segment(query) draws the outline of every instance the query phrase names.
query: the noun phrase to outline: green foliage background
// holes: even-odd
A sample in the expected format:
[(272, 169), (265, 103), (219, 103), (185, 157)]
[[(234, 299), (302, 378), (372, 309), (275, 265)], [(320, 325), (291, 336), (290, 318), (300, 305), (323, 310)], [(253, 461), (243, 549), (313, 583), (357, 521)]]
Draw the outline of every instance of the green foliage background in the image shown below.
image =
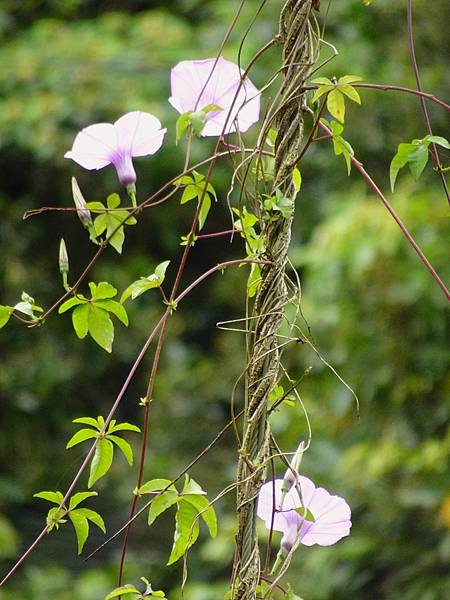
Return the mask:
[[(450, 456), (448, 314), (444, 299), (387, 214), (354, 173), (347, 180), (344, 162), (333, 157), (330, 144), (316, 144), (302, 163), (303, 187), (299, 198), (291, 257), (302, 278), (302, 311), (318, 349), (357, 392), (362, 406), (359, 422), (351, 394), (307, 347), (298, 345), (285, 356), (294, 378), (313, 367), (300, 390), (313, 427), (313, 442), (301, 468), (319, 484), (347, 498), (353, 510), (353, 534), (332, 548), (300, 548), (288, 578), (305, 600), (369, 599), (440, 600), (450, 592), (450, 484), (448, 461)], [(13, 305), (24, 288), (46, 307), (61, 293), (57, 263), (59, 237), (65, 235), (73, 273), (79, 273), (94, 250), (73, 214), (48, 213), (22, 222), (23, 212), (44, 205), (71, 206), (70, 176), (75, 173), (88, 200), (101, 200), (119, 188), (112, 168), (90, 173), (62, 159), (79, 128), (98, 121), (113, 121), (126, 111), (139, 109), (154, 112), (169, 129), (163, 150), (149, 160), (136, 160), (139, 197), (151, 194), (182, 165), (182, 153), (175, 148), (175, 113), (168, 104), (170, 68), (182, 59), (213, 57), (237, 3), (223, 0), (179, 0), (175, 2), (50, 0), (3, 1), (0, 6), (1, 56), (0, 95), (0, 302)], [(82, 458), (82, 448), (63, 450), (75, 429), (70, 420), (82, 415), (105, 415), (150, 327), (160, 313), (159, 296), (151, 294), (131, 305), (129, 331), (118, 324), (113, 356), (107, 356), (89, 339), (78, 341), (66, 316), (55, 316), (43, 327), (29, 330), (12, 321), (0, 334), (0, 462), (0, 558), (3, 572), (33, 537), (44, 519), (43, 506), (32, 498), (34, 491), (66, 488)], [(228, 420), (231, 388), (244, 366), (244, 341), (240, 334), (216, 330), (215, 322), (244, 316), (245, 274), (242, 268), (216, 277), (197, 289), (173, 318), (154, 395), (147, 477), (174, 477)], [(341, 53), (319, 73), (325, 75), (358, 74), (368, 81), (414, 86), (407, 55), (405, 2), (378, 0), (367, 9), (357, 0), (333, 2), (327, 24), (328, 38)], [(119, 544), (112, 544), (86, 565), (79, 559), (69, 526), (49, 536), (0, 594), (0, 600), (99, 600), (114, 586)], [(416, 97), (363, 90), (363, 107), (348, 106), (346, 137), (368, 169), (387, 191), (389, 162), (399, 143), (425, 134)], [(108, 280), (120, 290), (162, 261), (180, 255), (179, 239), (189, 228), (192, 208), (173, 201), (145, 213), (127, 237), (122, 260), (111, 249), (93, 272), (93, 281)], [(429, 166), (417, 185), (405, 171), (400, 174), (393, 203), (442, 277), (449, 276), (445, 249), (446, 205), (437, 176)], [(219, 538), (196, 545), (189, 557), (188, 600), (221, 599), (233, 557), (233, 493), (218, 504)], [(181, 566), (163, 567), (171, 547), (173, 521), (167, 516), (149, 530), (143, 521), (135, 526), (126, 581), (145, 575), (172, 599), (179, 598)], [(417, 51), (424, 87), (442, 98), (448, 90), (445, 59), (448, 42), (444, 0), (414, 5)], [(92, 502), (112, 532), (124, 522), (136, 476), (119, 456), (109, 476), (99, 483), (100, 497)], [(191, 472), (212, 497), (235, 478), (236, 443), (231, 433)], [(219, 239), (195, 245), (185, 278), (186, 283), (219, 260), (242, 255), (238, 240), (231, 245)], [(307, 431), (302, 413), (286, 406), (274, 416), (272, 426), (284, 450), (292, 451)], [(243, 61), (274, 34), (281, 2), (269, 2), (245, 41)], [(228, 227), (229, 217), (224, 199), (231, 172), (224, 162), (216, 170), (213, 181), (221, 200), (208, 219), (208, 232)], [(138, 401), (145, 388), (148, 358), (122, 404), (119, 418), (140, 424)], [(259, 2), (249, 0), (224, 55), (235, 61), (239, 43)], [(261, 87), (280, 63), (276, 48), (256, 66), (251, 78)], [(429, 106), (435, 135), (446, 135), (443, 111)], [(209, 140), (195, 142), (194, 159), (206, 156)], [(104, 538), (94, 531), (88, 550)]]

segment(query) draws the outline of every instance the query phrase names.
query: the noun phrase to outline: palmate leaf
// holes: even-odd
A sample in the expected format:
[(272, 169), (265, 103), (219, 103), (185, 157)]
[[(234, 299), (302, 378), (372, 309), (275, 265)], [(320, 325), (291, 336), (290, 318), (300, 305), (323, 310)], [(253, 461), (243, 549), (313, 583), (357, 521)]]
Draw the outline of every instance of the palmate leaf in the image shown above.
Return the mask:
[(111, 466), (113, 459), (114, 448), (112, 442), (106, 439), (100, 439), (96, 447), (93, 459), (91, 463), (89, 480), (88, 484), (89, 489), (102, 477), (107, 473)]

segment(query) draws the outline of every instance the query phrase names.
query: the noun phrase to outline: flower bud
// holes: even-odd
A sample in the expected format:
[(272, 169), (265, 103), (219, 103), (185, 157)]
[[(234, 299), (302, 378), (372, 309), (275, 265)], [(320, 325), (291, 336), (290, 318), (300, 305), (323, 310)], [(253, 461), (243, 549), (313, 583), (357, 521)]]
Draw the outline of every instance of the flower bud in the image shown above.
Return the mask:
[(67, 250), (65, 242), (63, 238), (62, 237), (60, 241), (59, 254), (59, 267), (60, 273), (68, 273), (69, 269), (69, 262)]
[(92, 219), (90, 211), (86, 207), (86, 203), (84, 198), (78, 185), (76, 178), (72, 176), (72, 190), (73, 198), (75, 205), (77, 209), (77, 213), (82, 223), (85, 228), (89, 228), (92, 224)]
[(296, 482), (297, 476), (303, 455), (305, 444), (303, 440), (299, 445), (284, 476), (281, 488), (282, 496), (283, 501), (286, 494), (287, 494)]

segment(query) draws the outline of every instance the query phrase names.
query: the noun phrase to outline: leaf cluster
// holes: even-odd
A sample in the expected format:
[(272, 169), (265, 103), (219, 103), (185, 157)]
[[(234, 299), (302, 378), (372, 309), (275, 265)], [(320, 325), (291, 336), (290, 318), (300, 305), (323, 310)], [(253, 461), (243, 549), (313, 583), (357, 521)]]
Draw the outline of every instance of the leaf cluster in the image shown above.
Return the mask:
[(90, 300), (81, 294), (77, 294), (63, 303), (59, 308), (60, 315), (70, 309), (74, 308), (72, 315), (72, 322), (75, 332), (79, 339), (84, 339), (88, 333), (97, 344), (111, 354), (114, 337), (114, 326), (109, 314), (115, 315), (125, 326), (128, 326), (128, 316), (122, 304), (112, 299), (117, 295), (117, 289), (107, 282), (101, 282), (97, 284), (90, 282), (89, 286), (91, 293)]
[(68, 521), (63, 517), (68, 516), (74, 528), (76, 534), (78, 546), (78, 554), (81, 554), (82, 551), (89, 534), (89, 522), (93, 523), (106, 534), (106, 528), (103, 519), (97, 512), (87, 508), (76, 508), (86, 499), (93, 496), (97, 496), (97, 492), (79, 492), (71, 496), (68, 508), (63, 504), (64, 496), (60, 491), (44, 491), (34, 494), (34, 497), (43, 499), (57, 505), (49, 510), (47, 516), (47, 533), (49, 533), (54, 529), (59, 529), (59, 526)]
[(137, 491), (138, 495), (155, 494), (149, 509), (148, 524), (151, 525), (157, 517), (171, 507), (176, 505), (177, 509), (175, 520), (175, 531), (172, 549), (167, 564), (172, 564), (179, 560), (196, 541), (199, 535), (199, 518), (203, 520), (213, 538), (217, 536), (217, 518), (213, 507), (206, 497), (206, 494), (197, 483), (186, 474), (183, 488), (180, 493), (169, 479), (153, 479), (143, 484)]
[(114, 445), (119, 448), (131, 467), (133, 463), (133, 451), (130, 444), (116, 433), (122, 431), (127, 431), (140, 432), (140, 428), (127, 422), (118, 423), (113, 418), (110, 422), (105, 432), (105, 419), (100, 415), (97, 419), (90, 417), (79, 417), (72, 422), (86, 425), (90, 428), (83, 428), (73, 435), (66, 446), (67, 450), (89, 439), (98, 439), (90, 468), (90, 474), (88, 482), (89, 489), (101, 478), (108, 472), (112, 464), (114, 455)]
[(196, 198), (200, 207), (198, 218), (198, 227), (200, 231), (203, 227), (211, 207), (211, 199), (214, 198), (217, 202), (217, 196), (213, 186), (210, 182), (206, 183), (204, 176), (195, 170), (192, 172), (194, 176), (186, 175), (178, 179), (174, 183), (175, 186), (184, 188), (180, 203), (180, 204), (184, 204), (191, 200)]

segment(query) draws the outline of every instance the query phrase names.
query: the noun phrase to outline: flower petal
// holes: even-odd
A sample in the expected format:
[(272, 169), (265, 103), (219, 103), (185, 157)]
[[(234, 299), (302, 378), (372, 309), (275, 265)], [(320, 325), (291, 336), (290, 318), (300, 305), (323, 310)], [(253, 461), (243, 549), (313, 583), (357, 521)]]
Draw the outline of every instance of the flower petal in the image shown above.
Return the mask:
[(208, 113), (205, 126), (202, 132), (203, 136), (221, 135), (227, 122), (225, 133), (230, 133), (237, 130), (244, 132), (259, 119), (260, 100), (258, 91), (247, 76), (241, 84), (241, 79), (244, 72), (235, 64), (220, 57), (198, 61), (182, 61), (171, 70), (171, 87), (172, 95), (169, 100), (173, 107), (181, 113), (198, 110), (211, 104), (221, 107), (221, 111)]
[(348, 535), (351, 527), (351, 511), (349, 506), (345, 500), (341, 497), (329, 494), (324, 488), (317, 488), (310, 500), (306, 505), (313, 515), (316, 521), (306, 528), (300, 534), (302, 544), (309, 546), (316, 544), (324, 546), (335, 544), (340, 539)]
[(100, 123), (86, 127), (78, 133), (74, 141), (71, 151), (68, 151), (64, 156), (73, 160), (83, 167), (90, 170), (95, 169), (100, 169), (111, 163), (111, 156), (117, 151), (117, 137), (116, 132), (112, 124), (104, 123)]
[(124, 115), (113, 124), (116, 131), (120, 147), (123, 153), (128, 154), (133, 157), (142, 156), (153, 154), (161, 147), (166, 129), (162, 129), (160, 121), (154, 116), (149, 113), (138, 111), (133, 111)]
[[(273, 531), (281, 531), (287, 533), (293, 520), (299, 520), (300, 518), (295, 511), (290, 510), (300, 505), (297, 495), (296, 497), (290, 492), (287, 494), (283, 504), (282, 510), (280, 510), (281, 491), (282, 479), (275, 479), (267, 482), (262, 486), (259, 495), (257, 510), (257, 515), (265, 521), (265, 525), (269, 530), (272, 526)], [(274, 513), (273, 501), (275, 497), (275, 511)]]

